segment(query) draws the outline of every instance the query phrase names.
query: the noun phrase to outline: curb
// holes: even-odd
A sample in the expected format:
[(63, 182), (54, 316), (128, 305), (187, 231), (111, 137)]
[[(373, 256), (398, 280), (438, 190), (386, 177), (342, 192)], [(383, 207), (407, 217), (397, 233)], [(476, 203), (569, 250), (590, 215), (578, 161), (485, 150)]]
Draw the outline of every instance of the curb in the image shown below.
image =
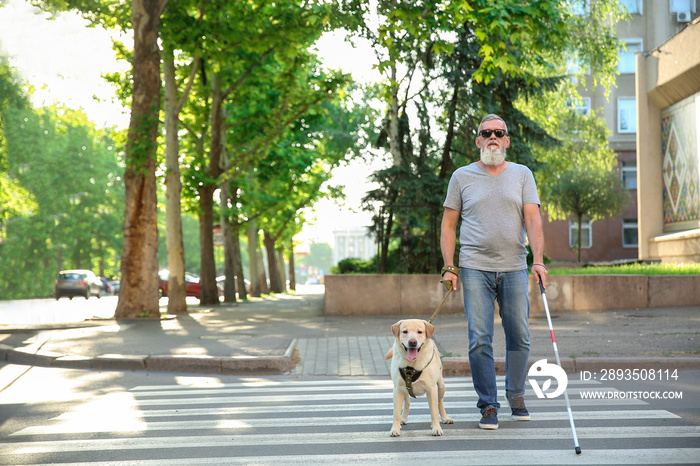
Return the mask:
[[(130, 355), (108, 354), (92, 357), (69, 355), (37, 350), (36, 344), (17, 349), (0, 343), (0, 361), (30, 366), (121, 371), (141, 371), (235, 375), (277, 375), (288, 374), (294, 366), (293, 357), (297, 344), (297, 339), (293, 339), (282, 356), (244, 356), (222, 357), (202, 355)], [(642, 369), (658, 371), (675, 370), (700, 370), (700, 358), (660, 357), (615, 357), (610, 358), (561, 358), (561, 366), (567, 374), (588, 372), (595, 376), (605, 370), (627, 370)], [(444, 377), (470, 376), (471, 372), (468, 357), (444, 357), (442, 360)], [(496, 358), (494, 362), (497, 375), (505, 375), (505, 358)], [(536, 362), (540, 358), (528, 360), (528, 367)]]
[(289, 373), (292, 368), (292, 357), (298, 341), (294, 338), (282, 356), (244, 356), (222, 357), (199, 355), (128, 355), (110, 354), (91, 357), (68, 355), (37, 350), (33, 347), (15, 348), (0, 343), (0, 361), (33, 366), (78, 369), (112, 370), (117, 371), (148, 371), (216, 374), (229, 375), (278, 375)]
[[(658, 371), (673, 370), (700, 370), (700, 358), (662, 357), (630, 357), (616, 358), (560, 358), (561, 366), (567, 374), (573, 374), (585, 371), (595, 374), (606, 370), (610, 371), (620, 369), (625, 370), (642, 369)], [(470, 376), (471, 372), (468, 357), (446, 357), (442, 359), (444, 376)], [(496, 375), (505, 375), (505, 358), (495, 358)], [(540, 358), (528, 360), (528, 367), (536, 362)], [(555, 358), (551, 358), (551, 363), (555, 362)]]

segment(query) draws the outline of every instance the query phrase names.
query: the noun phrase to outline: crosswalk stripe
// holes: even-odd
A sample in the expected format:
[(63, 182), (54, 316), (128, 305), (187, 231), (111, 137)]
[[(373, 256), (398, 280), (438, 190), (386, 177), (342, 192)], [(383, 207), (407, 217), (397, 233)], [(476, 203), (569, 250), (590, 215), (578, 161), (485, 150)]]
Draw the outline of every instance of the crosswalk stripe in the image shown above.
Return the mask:
[[(279, 394), (259, 394), (266, 391), (257, 390), (252, 391), (257, 395), (178, 398), (158, 398), (154, 399), (140, 398), (136, 402), (141, 406), (154, 406), (166, 404), (177, 406), (204, 404), (222, 404), (263, 403), (267, 402), (274, 403), (291, 403), (301, 401), (313, 402), (328, 401), (335, 401), (341, 398), (345, 400), (393, 400), (393, 392), (388, 390), (375, 391), (367, 390), (341, 395), (334, 393), (317, 393), (313, 394), (303, 391), (283, 391)], [(458, 398), (476, 399), (477, 395), (473, 390), (459, 392), (451, 391), (444, 396), (446, 400)], [(534, 392), (526, 389), (526, 398), (534, 398)], [(619, 391), (615, 389), (605, 389), (605, 393)], [(212, 395), (212, 393), (204, 392), (201, 395)], [(586, 390), (590, 393), (601, 390)], [(574, 394), (570, 392), (571, 397), (577, 399)], [(606, 401), (600, 398), (599, 402)], [(173, 395), (169, 392), (168, 397)], [(588, 398), (594, 399), (592, 395)]]
[[(74, 434), (83, 433), (116, 432), (173, 431), (211, 429), (222, 429), (241, 430), (257, 428), (283, 427), (316, 427), (323, 428), (337, 426), (372, 425), (385, 424), (390, 421), (390, 416), (386, 415), (378, 416), (350, 416), (340, 417), (332, 416), (296, 418), (284, 417), (280, 419), (251, 418), (235, 419), (147, 422), (136, 420), (126, 420), (121, 423), (105, 423), (100, 419), (95, 419), (95, 423), (79, 422), (66, 422), (60, 424), (28, 427), (12, 434), (13, 436), (22, 435)], [(603, 411), (581, 411), (576, 414), (576, 420), (611, 420), (673, 419), (679, 416), (664, 410), (645, 410), (623, 411), (601, 410)], [(568, 420), (567, 412), (542, 412), (533, 417), (533, 421), (557, 421)], [(479, 416), (473, 417), (470, 421), (459, 416), (453, 416), (456, 422), (474, 422)], [(509, 418), (502, 418), (498, 422), (511, 422)], [(280, 415), (286, 414), (280, 409)]]
[[(138, 398), (162, 396), (188, 396), (202, 394), (212, 395), (229, 394), (236, 394), (259, 393), (262, 387), (246, 388), (190, 388), (184, 387), (179, 391), (167, 390), (141, 391), (133, 393)], [(263, 387), (268, 391), (281, 391), (293, 393), (301, 392), (306, 393), (313, 392), (348, 391), (349, 387), (347, 385), (297, 386), (292, 385), (288, 387), (281, 386), (271, 387)], [(394, 386), (390, 383), (381, 385), (375, 384), (350, 387), (354, 390), (392, 390)], [(446, 392), (453, 392), (466, 390), (472, 393), (473, 389), (473, 384), (446, 384)], [(506, 385), (502, 384), (498, 388), (503, 389)]]
[[(429, 451), (380, 453), (358, 453), (326, 455), (297, 455), (233, 457), (177, 458), (146, 460), (100, 461), (100, 466), (172, 466), (229, 465), (275, 465), (279, 464), (322, 465), (332, 464), (336, 466), (355, 465), (383, 465), (422, 462), (429, 464), (437, 460), (441, 464), (451, 465), (472, 464), (486, 464), (498, 466), (517, 464), (560, 465), (566, 464), (589, 465), (624, 464), (697, 464), (697, 460), (700, 456), (700, 448), (688, 448), (674, 449), (671, 457), (668, 449), (658, 448), (629, 450), (625, 449), (613, 449), (585, 450), (582, 455), (577, 455), (572, 450), (495, 450), (443, 451), (437, 453)], [(85, 466), (91, 463), (61, 463), (62, 466)]]
[[(77, 452), (111, 450), (140, 450), (158, 448), (210, 448), (234, 445), (238, 447), (248, 446), (350, 444), (472, 441), (535, 440), (547, 440), (570, 439), (571, 433), (569, 427), (551, 428), (522, 428), (487, 431), (476, 428), (462, 429), (443, 426), (444, 435), (440, 437), (430, 435), (428, 423), (425, 429), (408, 431), (404, 429), (401, 436), (393, 438), (389, 436), (390, 423), (387, 423), (387, 430), (382, 432), (302, 433), (265, 435), (257, 434), (238, 435), (234, 438), (230, 435), (210, 435), (179, 437), (175, 443), (172, 437), (149, 437), (47, 441), (37, 441), (7, 444), (0, 444), (0, 455), (42, 454), (52, 452)], [(669, 438), (690, 438), (700, 436), (700, 426), (670, 426), (661, 431), (655, 427), (583, 427), (577, 430), (580, 439), (624, 439), (644, 437)]]
[[(159, 409), (139, 410), (137, 404), (133, 404), (130, 410), (111, 413), (112, 418), (139, 417), (145, 418), (152, 417), (174, 417), (187, 416), (220, 415), (262, 414), (279, 413), (282, 408), (285, 413), (340, 412), (363, 411), (390, 411), (394, 408), (391, 403), (385, 402), (381, 403), (324, 404), (300, 405), (275, 406), (231, 407), (203, 408)], [(575, 408), (590, 407), (600, 407), (608, 405), (617, 407), (647, 405), (645, 401), (634, 399), (610, 400), (584, 400), (570, 400), (571, 406)], [(561, 399), (551, 400), (528, 400), (527, 405), (529, 409), (560, 407), (565, 406), (565, 401)], [(478, 412), (474, 402), (451, 402), (445, 401), (444, 405), (449, 414), (457, 410)], [(59, 420), (76, 419), (82, 417), (94, 415), (94, 409), (92, 407), (62, 414), (55, 419)], [(414, 401), (411, 405), (411, 413), (426, 411), (430, 408), (424, 399), (419, 401)]]
[[(263, 388), (267, 389), (276, 388), (287, 391), (313, 390), (312, 386), (330, 390), (334, 387), (339, 390), (346, 390), (351, 387), (358, 390), (368, 388), (378, 388), (389, 389), (393, 387), (391, 379), (377, 379), (353, 378), (352, 379), (296, 380), (274, 381), (254, 381), (235, 383), (220, 383), (206, 382), (199, 384), (195, 383), (179, 385), (167, 385), (139, 386), (129, 389), (129, 392), (157, 393), (162, 392), (177, 392), (194, 389), (221, 390), (231, 389), (250, 390), (254, 391)], [(448, 391), (460, 388), (473, 389), (471, 378), (461, 377), (446, 377), (445, 382)], [(575, 386), (601, 385), (601, 381), (593, 380), (584, 381), (576, 379), (569, 379), (568, 387)], [(505, 388), (505, 376), (497, 376), (497, 388)]]

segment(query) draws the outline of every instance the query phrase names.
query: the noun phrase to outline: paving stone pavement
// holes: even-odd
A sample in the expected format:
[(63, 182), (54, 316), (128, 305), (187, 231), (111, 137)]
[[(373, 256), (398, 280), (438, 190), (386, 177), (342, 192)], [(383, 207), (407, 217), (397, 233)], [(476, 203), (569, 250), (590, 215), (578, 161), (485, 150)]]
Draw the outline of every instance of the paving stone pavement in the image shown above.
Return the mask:
[(293, 376), (389, 376), (390, 362), (384, 359), (387, 352), (393, 345), (393, 336), (342, 336), (340, 337), (312, 338), (299, 339), (297, 342), (298, 362), (291, 372)]

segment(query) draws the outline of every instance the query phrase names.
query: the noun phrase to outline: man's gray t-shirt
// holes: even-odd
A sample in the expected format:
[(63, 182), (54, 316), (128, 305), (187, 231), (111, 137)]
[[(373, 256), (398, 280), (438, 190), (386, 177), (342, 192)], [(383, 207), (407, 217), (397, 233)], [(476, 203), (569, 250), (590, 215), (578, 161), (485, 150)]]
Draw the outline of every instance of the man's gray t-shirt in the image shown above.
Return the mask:
[(524, 222), (523, 205), (532, 203), (540, 205), (533, 173), (526, 166), (509, 162), (505, 170), (496, 176), (487, 173), (475, 163), (458, 169), (453, 173), (449, 185), (444, 207), (459, 211), (461, 216), (459, 266), (478, 270), (494, 272), (507, 272), (527, 269), (526, 261), (527, 251), (525, 245), (526, 231)]

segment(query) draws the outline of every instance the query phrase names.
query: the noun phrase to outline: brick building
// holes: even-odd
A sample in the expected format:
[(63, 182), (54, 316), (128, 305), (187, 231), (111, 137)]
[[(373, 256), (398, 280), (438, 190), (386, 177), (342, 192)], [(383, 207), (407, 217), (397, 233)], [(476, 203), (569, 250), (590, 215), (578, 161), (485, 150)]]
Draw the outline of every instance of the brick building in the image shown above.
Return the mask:
[[(582, 100), (579, 107), (582, 113), (594, 108), (598, 114), (601, 110), (612, 135), (608, 143), (617, 154), (620, 175), (634, 202), (620, 216), (591, 223), (585, 220), (582, 229), (582, 262), (603, 262), (630, 259), (649, 259), (653, 257), (640, 251), (640, 216), (646, 213), (640, 209), (638, 197), (643, 196), (646, 186), (642, 184), (638, 187), (637, 120), (636, 66), (635, 58), (638, 53), (644, 55), (691, 25), (697, 23), (697, 0), (622, 0), (632, 17), (616, 26), (616, 34), (627, 46), (627, 50), (620, 52), (616, 84), (606, 97), (604, 88), (581, 89)], [(577, 253), (574, 247), (577, 236), (576, 220), (549, 221), (544, 211), (545, 254), (553, 261), (572, 262), (577, 261)], [(700, 49), (696, 43), (695, 50)]]

